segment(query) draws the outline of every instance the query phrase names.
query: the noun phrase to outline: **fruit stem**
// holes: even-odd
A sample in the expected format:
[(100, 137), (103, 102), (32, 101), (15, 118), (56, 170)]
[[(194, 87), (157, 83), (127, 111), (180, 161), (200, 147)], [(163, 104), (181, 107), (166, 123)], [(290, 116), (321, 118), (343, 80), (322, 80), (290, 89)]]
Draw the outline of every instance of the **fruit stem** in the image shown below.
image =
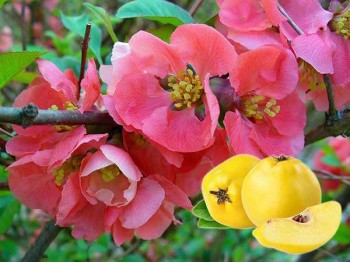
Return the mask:
[(218, 188), (220, 189), (217, 191), (210, 191), (209, 193), (217, 196), (217, 203), (218, 205), (223, 203), (228, 202), (232, 203), (228, 195), (227, 194), (227, 188), (226, 190)]
[(282, 162), (280, 161), (285, 161), (289, 159), (289, 157), (284, 155), (279, 155), (281, 156), (274, 157), (277, 161)]

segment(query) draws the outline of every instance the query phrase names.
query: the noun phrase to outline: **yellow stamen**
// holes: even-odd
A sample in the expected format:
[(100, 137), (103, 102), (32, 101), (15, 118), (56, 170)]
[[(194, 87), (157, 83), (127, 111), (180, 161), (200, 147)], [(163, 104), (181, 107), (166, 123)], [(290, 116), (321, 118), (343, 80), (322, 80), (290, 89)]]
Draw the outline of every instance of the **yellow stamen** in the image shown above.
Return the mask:
[(200, 101), (203, 94), (204, 89), (202, 83), (199, 78), (199, 76), (195, 74), (191, 69), (186, 69), (185, 71), (181, 71), (175, 76), (170, 76), (168, 79), (168, 86), (172, 89), (171, 94), (171, 98), (174, 102), (174, 107), (179, 110), (192, 107), (196, 102)]
[(252, 96), (248, 95), (248, 96), (242, 98), (242, 102), (241, 102), (243, 114), (248, 118), (252, 118), (256, 120), (261, 120), (263, 119), (265, 115), (272, 118), (276, 116), (279, 112), (280, 111), (280, 107), (275, 99), (271, 99), (267, 100), (268, 99), (263, 96)]
[[(74, 126), (64, 125), (56, 125), (54, 126), (56, 130), (57, 131), (59, 132), (64, 131), (70, 131), (74, 129)], [(66, 101), (64, 105), (64, 109), (67, 110), (76, 110), (79, 108), (76, 106), (72, 103), (68, 101)], [(59, 110), (58, 106), (57, 105), (53, 105), (48, 109), (53, 110)]]
[(350, 35), (350, 9), (347, 10), (347, 11), (334, 16), (332, 20), (330, 21), (329, 26), (331, 29), (331, 30), (337, 34), (342, 35), (345, 39), (349, 39)]
[(75, 172), (78, 170), (79, 170), (81, 162), (84, 156), (82, 155), (74, 155), (68, 159), (59, 167), (53, 170), (53, 174), (56, 178), (55, 177), (55, 182), (57, 186), (61, 186), (65, 178), (74, 172)]
[(113, 180), (119, 175), (121, 174), (121, 172), (119, 168), (116, 165), (112, 164), (114, 165), (110, 165), (99, 170), (101, 174), (103, 181), (107, 183), (112, 181)]

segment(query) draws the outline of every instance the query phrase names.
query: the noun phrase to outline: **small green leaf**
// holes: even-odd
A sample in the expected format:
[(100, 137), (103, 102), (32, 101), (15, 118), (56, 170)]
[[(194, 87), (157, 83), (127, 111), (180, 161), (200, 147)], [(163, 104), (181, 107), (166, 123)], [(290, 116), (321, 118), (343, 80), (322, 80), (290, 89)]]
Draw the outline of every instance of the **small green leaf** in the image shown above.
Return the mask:
[[(62, 12), (60, 12), (61, 20), (64, 26), (81, 37), (84, 38), (86, 26), (89, 22), (88, 16), (85, 14), (80, 15), (82, 16), (67, 16)], [(93, 52), (100, 64), (102, 64), (101, 52), (102, 34), (101, 30), (97, 25), (93, 24), (91, 28), (90, 34), (89, 49)]]
[(19, 212), (20, 206), (20, 204), (15, 198), (12, 202), (8, 203), (7, 207), (5, 208), (3, 212), (0, 216), (0, 235), (4, 234), (10, 227), (12, 225), (14, 218), (14, 216)]
[(116, 16), (121, 19), (126, 18), (144, 17), (144, 18), (160, 22), (164, 24), (171, 24), (177, 26), (186, 23), (194, 23), (194, 21), (190, 14), (185, 10), (178, 6), (170, 2), (162, 0), (135, 0), (127, 3), (118, 9)]
[(110, 35), (114, 43), (118, 41), (118, 39), (113, 30), (113, 27), (111, 19), (106, 10), (100, 7), (95, 6), (89, 3), (84, 3), (83, 5), (88, 9), (95, 18), (101, 21)]
[(15, 81), (22, 83), (27, 84), (31, 83), (35, 78), (39, 76), (37, 73), (31, 72), (22, 71), (14, 77), (13, 78), (12, 80)]
[(22, 71), (39, 57), (45, 53), (46, 52), (36, 51), (24, 51), (20, 52), (11, 52), (1, 53), (0, 56), (0, 88), (4, 87), (12, 78)]
[(6, 2), (10, 0), (0, 0), (0, 10)]
[(326, 164), (330, 166), (333, 166), (338, 167), (342, 166), (342, 164), (337, 156), (331, 155), (327, 155), (323, 157), (322, 156), (322, 161)]
[(193, 215), (194, 215), (199, 218), (201, 218), (207, 221), (214, 221), (214, 220), (210, 215), (208, 211), (205, 203), (204, 200), (200, 200), (195, 206), (192, 211)]
[(210, 229), (229, 229), (229, 227), (223, 225), (215, 221), (208, 221), (202, 218), (200, 218), (198, 222), (198, 226), (199, 228)]
[(161, 27), (154, 28), (147, 30), (148, 32), (157, 37), (168, 43), (170, 43), (170, 39), (171, 35), (176, 28), (172, 25), (168, 24)]

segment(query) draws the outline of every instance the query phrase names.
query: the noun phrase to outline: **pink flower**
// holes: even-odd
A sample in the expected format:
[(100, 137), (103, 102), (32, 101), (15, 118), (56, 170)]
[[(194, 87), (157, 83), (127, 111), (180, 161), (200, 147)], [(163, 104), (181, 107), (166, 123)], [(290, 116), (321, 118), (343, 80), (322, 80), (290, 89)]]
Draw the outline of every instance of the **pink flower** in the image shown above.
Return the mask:
[(176, 205), (190, 210), (192, 206), (186, 195), (177, 187), (160, 175), (153, 175), (142, 179), (139, 183), (136, 195), (132, 201), (127, 205), (119, 208), (108, 208), (106, 215), (106, 227), (107, 231), (112, 233), (115, 243), (119, 246), (125, 242), (131, 240), (135, 232), (141, 239), (154, 239), (160, 237), (172, 222), (179, 223), (174, 216), (174, 205)]
[(0, 52), (4, 52), (6, 51), (12, 46), (13, 42), (13, 37), (11, 29), (7, 26), (4, 26), (1, 31), (0, 34)]
[(315, 68), (316, 72), (310, 69), (310, 66), (305, 63), (302, 66), (304, 78), (309, 80), (307, 91), (309, 91), (308, 97), (314, 100), (316, 108), (324, 111), (328, 109), (328, 104), (326, 100), (326, 92), (323, 80), (316, 82), (313, 80), (320, 80), (318, 73), (323, 74), (330, 74), (330, 76), (335, 96), (335, 101), (337, 109), (342, 108), (346, 103), (350, 102), (350, 97), (346, 91), (350, 84), (350, 77), (346, 70), (349, 66), (350, 56), (350, 45), (347, 39), (350, 35), (348, 26), (342, 22), (349, 12), (347, 8), (340, 12), (333, 13), (323, 9), (317, 0), (300, 0), (291, 2), (283, 0), (279, 2), (291, 17), (302, 30), (304, 34), (299, 36), (292, 27), (286, 22), (281, 22), (280, 27), (281, 31), (287, 39), (291, 41), (291, 46), (297, 57), (302, 59)]
[(85, 135), (85, 129), (81, 126), (71, 131), (63, 132), (59, 142), (45, 149), (37, 151), (20, 158), (6, 169), (10, 172), (9, 181), (10, 189), (19, 200), (30, 208), (40, 208), (53, 217), (56, 212), (58, 203), (61, 197), (62, 188), (69, 176), (79, 170), (81, 160), (88, 150), (98, 148), (106, 139), (106, 135)]
[[(328, 164), (323, 161), (323, 159), (327, 154), (321, 150), (317, 152), (314, 158), (314, 168), (318, 170), (323, 170), (332, 174), (343, 176), (350, 176), (350, 140), (347, 138), (341, 137), (337, 137), (329, 140), (329, 145), (341, 164), (340, 166), (333, 166)], [(341, 184), (341, 182), (337, 180), (323, 180), (322, 185), (325, 191), (335, 190), (338, 189)]]
[[(211, 145), (214, 141), (213, 137), (217, 124), (219, 113), (218, 103), (209, 86), (209, 76), (228, 74), (236, 58), (236, 51), (225, 38), (209, 26), (193, 24), (195, 25), (183, 25), (177, 28), (172, 35), (170, 45), (147, 33), (142, 31), (134, 35), (130, 40), (129, 47), (117, 44), (112, 59), (116, 65), (112, 69), (102, 68), (101, 75), (108, 83), (109, 103), (106, 103), (106, 107), (116, 121), (130, 131), (139, 131), (155, 142), (175, 152), (191, 152), (203, 150)], [(130, 66), (126, 70), (125, 65)]]
[(104, 212), (107, 207), (122, 207), (130, 203), (135, 197), (137, 186), (137, 182), (142, 177), (141, 173), (134, 163), (129, 155), (123, 149), (110, 145), (102, 145), (98, 151), (89, 155), (82, 160), (82, 164), (79, 173), (69, 178), (62, 192), (62, 198), (58, 206), (57, 223), (61, 226), (66, 226), (75, 225), (73, 236), (77, 238), (83, 238), (90, 240), (97, 238), (104, 230)]
[(265, 46), (255, 50), (246, 52), (240, 55), (234, 71), (230, 75), (230, 85), (222, 87), (223, 90), (228, 89), (233, 89), (230, 103), (224, 119), (224, 124), (234, 152), (237, 154), (244, 153), (249, 153), (261, 157), (268, 155), (276, 155), (280, 154), (295, 155), (299, 153), (303, 147), (304, 139), (303, 131), (306, 121), (306, 114), (305, 105), (299, 97), (295, 90), (298, 78), (297, 64), (293, 55), (290, 51), (284, 48), (276, 46)]
[(217, 22), (217, 26), (227, 37), (240, 45), (244, 46), (246, 49), (251, 50), (261, 46), (274, 44), (277, 45), (282, 45), (282, 41), (276, 27), (280, 21), (285, 20), (285, 17), (277, 10), (277, 1), (273, 0), (224, 0), (217, 1), (219, 8), (219, 14)]

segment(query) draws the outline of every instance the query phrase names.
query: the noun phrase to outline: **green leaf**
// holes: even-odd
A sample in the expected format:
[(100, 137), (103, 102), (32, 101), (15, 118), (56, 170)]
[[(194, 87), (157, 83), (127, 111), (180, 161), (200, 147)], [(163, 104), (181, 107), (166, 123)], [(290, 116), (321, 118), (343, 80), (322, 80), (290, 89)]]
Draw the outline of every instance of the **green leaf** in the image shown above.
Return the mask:
[(83, 5), (88, 9), (95, 18), (101, 21), (110, 35), (114, 43), (118, 41), (118, 39), (113, 30), (112, 22), (110, 17), (106, 11), (106, 10), (100, 7), (95, 6), (89, 3), (84, 3)]
[(0, 10), (6, 2), (10, 0), (0, 0)]
[(172, 25), (168, 24), (161, 27), (154, 28), (147, 30), (150, 33), (168, 43), (170, 43), (170, 39), (171, 35), (176, 28)]
[(196, 217), (201, 218), (207, 221), (214, 221), (214, 220), (210, 215), (208, 211), (205, 203), (204, 200), (200, 200), (193, 209), (192, 212)]
[(22, 83), (27, 84), (31, 83), (35, 78), (39, 76), (37, 73), (31, 72), (22, 71), (14, 77), (13, 78), (12, 80), (15, 81)]
[(328, 165), (330, 166), (334, 166), (337, 167), (342, 166), (342, 164), (337, 156), (331, 155), (327, 155), (323, 157), (322, 158), (322, 162), (323, 162)]
[[(61, 21), (65, 27), (78, 35), (83, 38), (84, 38), (86, 26), (89, 22), (88, 16), (85, 14), (80, 15), (82, 16), (67, 16), (62, 12), (60, 12)], [(101, 52), (100, 52), (102, 40), (102, 34), (101, 30), (97, 25), (93, 24), (92, 25), (90, 33), (89, 49), (93, 52), (97, 59), (100, 64), (102, 64)]]
[(144, 17), (144, 18), (160, 22), (164, 24), (171, 24), (177, 26), (186, 23), (194, 23), (194, 21), (190, 14), (185, 10), (178, 6), (170, 2), (162, 0), (137, 0), (127, 3), (118, 9), (116, 16), (121, 19), (126, 18)]
[(341, 223), (334, 237), (332, 238), (335, 240), (341, 245), (345, 245), (350, 244), (350, 238), (349, 240), (350, 234), (350, 227), (343, 223)]
[(208, 221), (202, 218), (200, 218), (198, 222), (198, 226), (199, 228), (210, 229), (230, 229), (230, 228), (219, 223), (215, 221)]
[(5, 208), (3, 212), (0, 216), (0, 235), (4, 234), (12, 224), (14, 219), (14, 216), (19, 212), (20, 206), (20, 204), (15, 198), (12, 202), (8, 203), (7, 207)]
[(46, 52), (36, 51), (24, 51), (20, 52), (11, 52), (1, 53), (0, 56), (0, 89), (6, 85), (12, 78), (22, 71), (39, 57), (45, 53)]

